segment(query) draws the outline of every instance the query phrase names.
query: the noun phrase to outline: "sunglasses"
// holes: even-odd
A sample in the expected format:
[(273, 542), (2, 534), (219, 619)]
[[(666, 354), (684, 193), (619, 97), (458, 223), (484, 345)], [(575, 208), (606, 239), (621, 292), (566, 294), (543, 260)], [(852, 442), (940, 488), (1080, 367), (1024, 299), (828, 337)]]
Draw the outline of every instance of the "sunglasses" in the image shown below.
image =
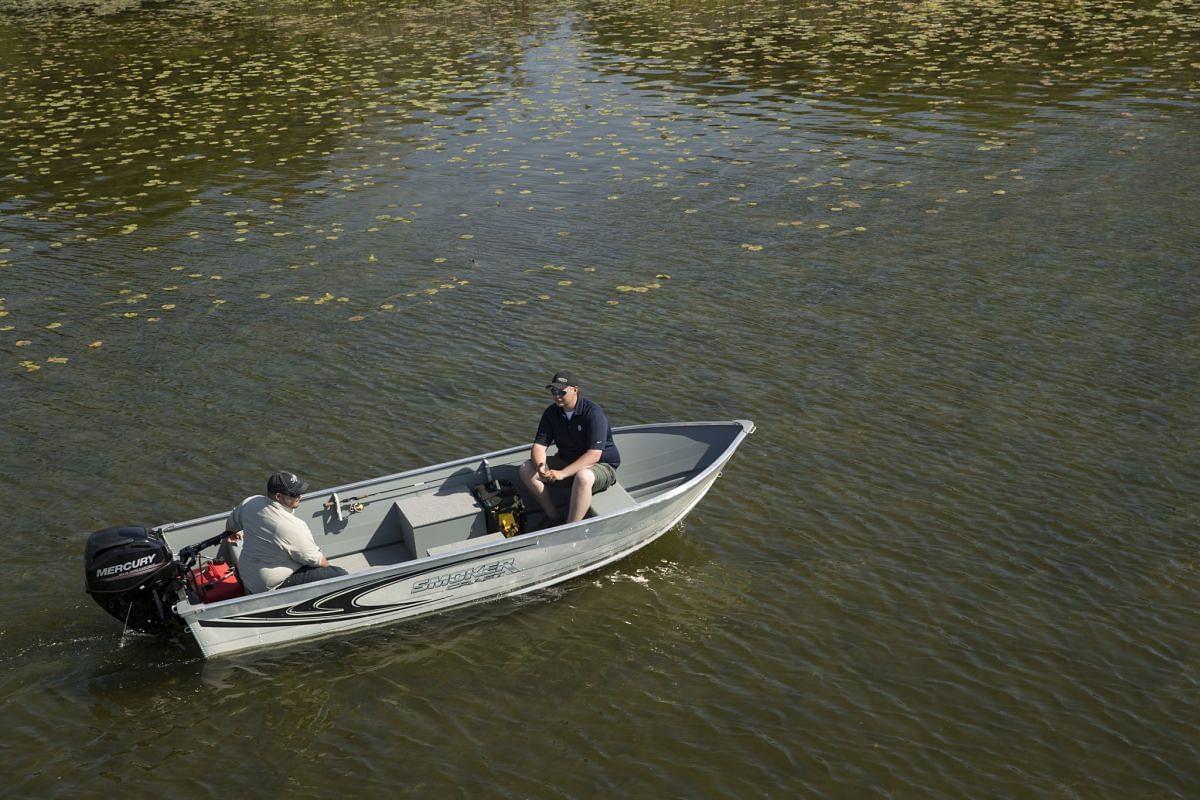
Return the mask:
[(566, 389), (561, 389), (553, 387), (549, 389), (550, 394), (555, 397), (561, 397), (566, 395), (568, 390)]

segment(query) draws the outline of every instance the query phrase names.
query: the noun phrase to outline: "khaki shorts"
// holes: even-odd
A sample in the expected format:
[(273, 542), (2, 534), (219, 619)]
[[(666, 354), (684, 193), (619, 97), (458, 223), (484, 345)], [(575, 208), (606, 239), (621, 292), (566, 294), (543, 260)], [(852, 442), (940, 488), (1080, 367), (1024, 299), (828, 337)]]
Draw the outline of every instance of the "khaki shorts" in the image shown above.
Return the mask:
[[(592, 490), (593, 494), (603, 491), (616, 483), (616, 470), (612, 465), (605, 463), (597, 463), (589, 468), (592, 472), (595, 478)], [(563, 469), (571, 463), (567, 461), (560, 456), (556, 454), (547, 458), (547, 466), (554, 471)]]

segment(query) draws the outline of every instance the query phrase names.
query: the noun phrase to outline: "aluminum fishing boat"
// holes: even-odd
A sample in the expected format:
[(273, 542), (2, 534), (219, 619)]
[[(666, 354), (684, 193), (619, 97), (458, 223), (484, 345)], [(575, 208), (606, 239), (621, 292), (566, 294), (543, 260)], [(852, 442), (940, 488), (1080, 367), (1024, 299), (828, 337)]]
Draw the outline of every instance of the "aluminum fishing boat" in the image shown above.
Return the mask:
[[(676, 525), (705, 495), (745, 437), (755, 430), (752, 421), (641, 424), (614, 430), (622, 460), (615, 485), (595, 495), (585, 519), (538, 531), (542, 511), (526, 496), (526, 532), (511, 536), (489, 531), (488, 519), (472, 488), (490, 479), (520, 485), (517, 470), (530, 451), (526, 445), (306, 494), (294, 513), (308, 524), (329, 562), (348, 570), (345, 576), (257, 594), (245, 594), (215, 601), (200, 591), (199, 574), (217, 554), (227, 512), (150, 529), (125, 526), (96, 532), (89, 538), (86, 556), (87, 592), (127, 627), (154, 633), (187, 628), (206, 657), (298, 642), (391, 623), (541, 589), (610, 564), (649, 544)], [(560, 512), (566, 508), (570, 489), (555, 486)]]

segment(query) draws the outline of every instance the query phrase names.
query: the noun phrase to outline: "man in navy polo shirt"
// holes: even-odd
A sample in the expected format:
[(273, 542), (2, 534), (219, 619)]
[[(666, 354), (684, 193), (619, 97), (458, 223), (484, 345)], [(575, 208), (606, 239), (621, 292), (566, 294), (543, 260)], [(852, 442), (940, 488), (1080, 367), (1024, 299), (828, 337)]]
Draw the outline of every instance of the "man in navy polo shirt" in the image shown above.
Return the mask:
[[(580, 395), (578, 381), (569, 372), (559, 371), (546, 387), (555, 399), (543, 412), (531, 451), (531, 458), (521, 466), (520, 475), (524, 484), (540, 505), (546, 516), (540, 528), (552, 527), (563, 522), (549, 495), (548, 484), (573, 481), (567, 522), (582, 520), (590, 506), (592, 495), (606, 489), (615, 483), (620, 457), (614, 442), (611, 427), (602, 407)], [(557, 453), (547, 458), (547, 446), (557, 444)]]

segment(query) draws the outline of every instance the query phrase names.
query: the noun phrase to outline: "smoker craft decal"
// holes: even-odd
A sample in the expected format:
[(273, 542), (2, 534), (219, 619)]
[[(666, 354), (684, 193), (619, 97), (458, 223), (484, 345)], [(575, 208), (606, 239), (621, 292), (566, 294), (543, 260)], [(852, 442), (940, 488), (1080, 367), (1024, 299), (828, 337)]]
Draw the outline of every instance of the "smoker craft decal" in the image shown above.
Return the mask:
[(509, 558), (503, 561), (479, 565), (436, 577), (425, 579), (414, 584), (411, 591), (413, 595), (437, 588), (445, 588), (456, 589), (466, 585), (486, 581), (507, 573), (514, 573), (518, 571), (514, 564), (514, 559)]
[(156, 571), (163, 562), (158, 559), (156, 554), (151, 554), (120, 564), (115, 564), (95, 570), (95, 579), (102, 580), (127, 579), (133, 576), (138, 576)]
[[(451, 591), (519, 571), (513, 558), (505, 558), (497, 561), (455, 569), (455, 565), (444, 565), (385, 576), (377, 580), (343, 589), (286, 607), (210, 620), (197, 620), (200, 625), (206, 627), (286, 626), (344, 621), (384, 615), (402, 609), (420, 607), (434, 602), (435, 597), (428, 594), (432, 589), (445, 589)], [(436, 573), (413, 584), (409, 595), (427, 595), (415, 599), (380, 605), (359, 604), (359, 600), (372, 592), (426, 573)]]

